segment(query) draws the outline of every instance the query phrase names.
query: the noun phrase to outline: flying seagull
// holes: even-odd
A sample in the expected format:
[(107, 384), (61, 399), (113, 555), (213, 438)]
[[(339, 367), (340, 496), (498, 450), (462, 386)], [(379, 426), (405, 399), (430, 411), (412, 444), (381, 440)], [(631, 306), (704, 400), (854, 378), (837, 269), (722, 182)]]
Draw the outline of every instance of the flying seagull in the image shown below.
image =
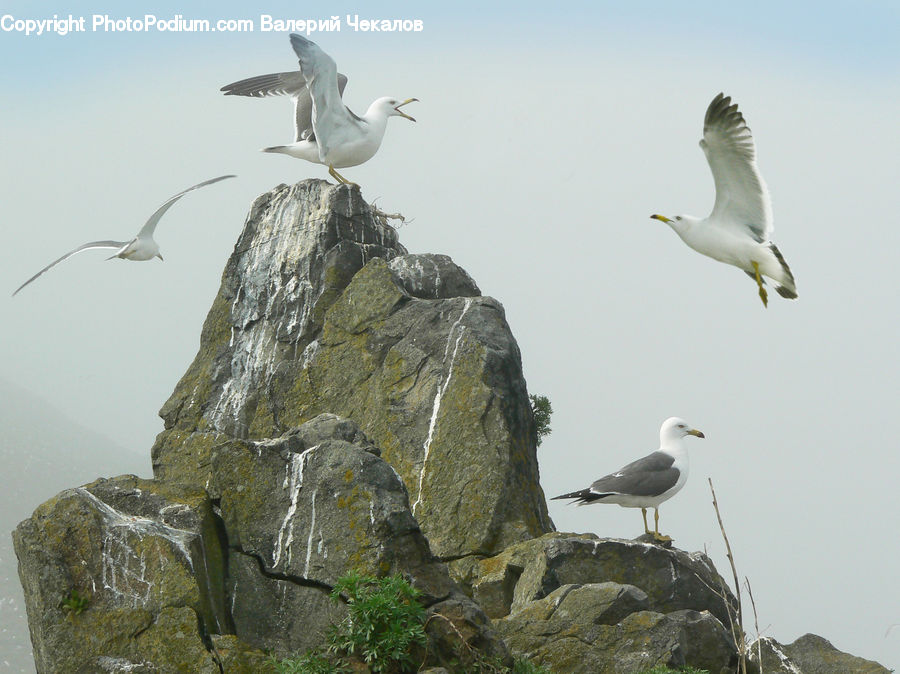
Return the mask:
[(135, 261), (146, 261), (157, 257), (162, 260), (158, 245), (153, 238), (153, 234), (158, 223), (167, 210), (185, 194), (196, 189), (229, 178), (237, 177), (233, 175), (225, 175), (202, 182), (172, 196), (154, 212), (134, 238), (129, 241), (119, 241), (105, 240), (86, 243), (68, 252), (49, 264), (31, 277), (13, 292), (13, 297), (26, 286), (59, 263), (80, 252), (92, 249), (108, 249), (117, 251), (107, 259), (120, 258)]
[(329, 174), (341, 183), (356, 186), (338, 173), (335, 169), (360, 165), (373, 157), (380, 147), (385, 131), (388, 117), (400, 116), (415, 122), (414, 118), (404, 112), (400, 108), (419, 99), (411, 98), (402, 101), (389, 97), (383, 97), (374, 101), (362, 117), (356, 115), (342, 102), (342, 95), (348, 79), (337, 71), (335, 61), (311, 41), (297, 34), (290, 34), (291, 45), (299, 58), (300, 70), (252, 77), (229, 84), (221, 88), (225, 95), (260, 97), (275, 95), (288, 95), (294, 100), (295, 140), (292, 144), (263, 148), (264, 152), (280, 153), (328, 166)]
[[(691, 428), (683, 419), (672, 417), (664, 421), (660, 429), (660, 446), (658, 450), (627, 465), (615, 472), (598, 479), (588, 488), (554, 497), (554, 499), (576, 499), (577, 506), (593, 503), (613, 503), (625, 507), (641, 507), (645, 532), (661, 542), (671, 541), (671, 537), (660, 535), (658, 527), (659, 505), (673, 496), (684, 486), (688, 476), (689, 465), (687, 450), (683, 440), (689, 434), (703, 439), (704, 435), (701, 431)], [(655, 530), (651, 533), (647, 524), (647, 507), (654, 507)]]
[(656, 214), (650, 217), (666, 223), (693, 249), (714, 259), (740, 268), (757, 282), (760, 299), (766, 307), (768, 300), (763, 277), (768, 277), (777, 283), (775, 289), (783, 297), (796, 300), (797, 292), (794, 277), (782, 254), (771, 240), (773, 224), (771, 203), (767, 187), (757, 167), (755, 146), (750, 130), (736, 104), (731, 104), (731, 98), (719, 93), (708, 107), (705, 118), (703, 138), (700, 143), (712, 171), (716, 190), (715, 204), (710, 215), (704, 219), (682, 214), (672, 219)]

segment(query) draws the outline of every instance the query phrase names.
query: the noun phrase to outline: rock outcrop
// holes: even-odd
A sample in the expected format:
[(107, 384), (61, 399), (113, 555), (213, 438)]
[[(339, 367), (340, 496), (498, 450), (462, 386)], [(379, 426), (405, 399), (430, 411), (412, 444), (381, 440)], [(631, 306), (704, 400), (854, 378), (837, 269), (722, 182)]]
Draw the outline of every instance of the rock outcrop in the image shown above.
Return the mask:
[(420, 591), (427, 617), (423, 668), (449, 672), (476, 671), (476, 660), (495, 668), (512, 663), (511, 650), (559, 672), (635, 671), (645, 667), (690, 665), (718, 673), (733, 670), (738, 652), (727, 627), (736, 602), (706, 557), (641, 542), (554, 533), (539, 482), (534, 421), (516, 344), (497, 300), (483, 296), (470, 276), (446, 256), (408, 254), (385, 219), (363, 201), (358, 190), (312, 180), (274, 189), (254, 202), (202, 331), (199, 353), (160, 412), (166, 426), (152, 448), (154, 479), (121, 476), (66, 490), (40, 507), (14, 533), (38, 672), (264, 672), (268, 654), (284, 656), (323, 646), (327, 627), (343, 619), (348, 609), (328, 597), (337, 580), (352, 570), (372, 575), (400, 574)]
[(490, 553), (553, 529), (538, 481), (534, 427), (517, 345), (497, 301), (481, 296), (473, 280), (444, 255), (407, 255), (392, 228), (378, 220), (356, 190), (307, 180), (292, 187), (282, 186), (256, 200), (223, 277), (222, 285), (204, 326), (200, 352), (161, 412), (166, 426), (153, 448), (155, 476), (192, 492), (207, 484), (211, 447), (230, 438), (255, 439), (274, 437), (324, 412), (353, 419), (382, 451), (385, 459), (397, 470), (409, 490), (413, 511), (435, 554), (443, 558)]

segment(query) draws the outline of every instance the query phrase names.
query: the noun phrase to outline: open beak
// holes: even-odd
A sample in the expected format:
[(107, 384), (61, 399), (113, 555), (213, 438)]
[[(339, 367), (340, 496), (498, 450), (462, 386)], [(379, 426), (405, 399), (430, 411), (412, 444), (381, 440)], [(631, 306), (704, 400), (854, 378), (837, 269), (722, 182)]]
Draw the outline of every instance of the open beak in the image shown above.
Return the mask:
[(394, 108), (397, 113), (401, 116), (415, 123), (416, 119), (402, 111), (398, 109), (412, 102), (418, 102), (418, 99), (414, 98), (410, 98), (399, 104)]
[(664, 216), (656, 214), (654, 214), (649, 217), (652, 219), (656, 219), (661, 221), (665, 223), (668, 223), (672, 220)]
[(696, 429), (691, 429), (686, 433), (692, 435), (699, 438), (705, 438), (705, 435), (700, 431)]

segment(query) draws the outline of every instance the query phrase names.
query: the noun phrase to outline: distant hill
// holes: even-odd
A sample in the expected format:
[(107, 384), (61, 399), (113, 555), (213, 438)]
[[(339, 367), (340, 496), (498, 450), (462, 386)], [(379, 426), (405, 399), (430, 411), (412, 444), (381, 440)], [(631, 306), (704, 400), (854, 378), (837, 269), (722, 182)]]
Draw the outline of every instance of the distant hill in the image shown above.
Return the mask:
[(124, 449), (99, 433), (86, 428), (73, 421), (40, 397), (0, 378), (0, 474), (6, 477), (0, 493), (0, 672), (34, 672), (22, 594), (10, 532), (40, 504), (64, 489), (92, 481), (98, 477), (130, 473), (149, 476), (149, 448)]

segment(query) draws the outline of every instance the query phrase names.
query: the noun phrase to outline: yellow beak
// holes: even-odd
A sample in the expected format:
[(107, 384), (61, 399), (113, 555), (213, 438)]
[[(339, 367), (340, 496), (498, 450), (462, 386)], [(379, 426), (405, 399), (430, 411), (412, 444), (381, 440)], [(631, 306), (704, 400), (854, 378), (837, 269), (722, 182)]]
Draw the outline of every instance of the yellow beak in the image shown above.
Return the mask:
[(705, 437), (704, 433), (696, 429), (692, 429), (686, 432), (689, 434), (699, 438), (705, 438)]
[(670, 221), (672, 220), (664, 216), (656, 214), (650, 216), (651, 219), (656, 219), (666, 223), (672, 222)]
[(418, 102), (418, 99), (414, 98), (410, 98), (399, 104), (394, 108), (400, 115), (409, 120), (415, 122), (415, 118), (403, 112), (399, 108), (412, 102)]

